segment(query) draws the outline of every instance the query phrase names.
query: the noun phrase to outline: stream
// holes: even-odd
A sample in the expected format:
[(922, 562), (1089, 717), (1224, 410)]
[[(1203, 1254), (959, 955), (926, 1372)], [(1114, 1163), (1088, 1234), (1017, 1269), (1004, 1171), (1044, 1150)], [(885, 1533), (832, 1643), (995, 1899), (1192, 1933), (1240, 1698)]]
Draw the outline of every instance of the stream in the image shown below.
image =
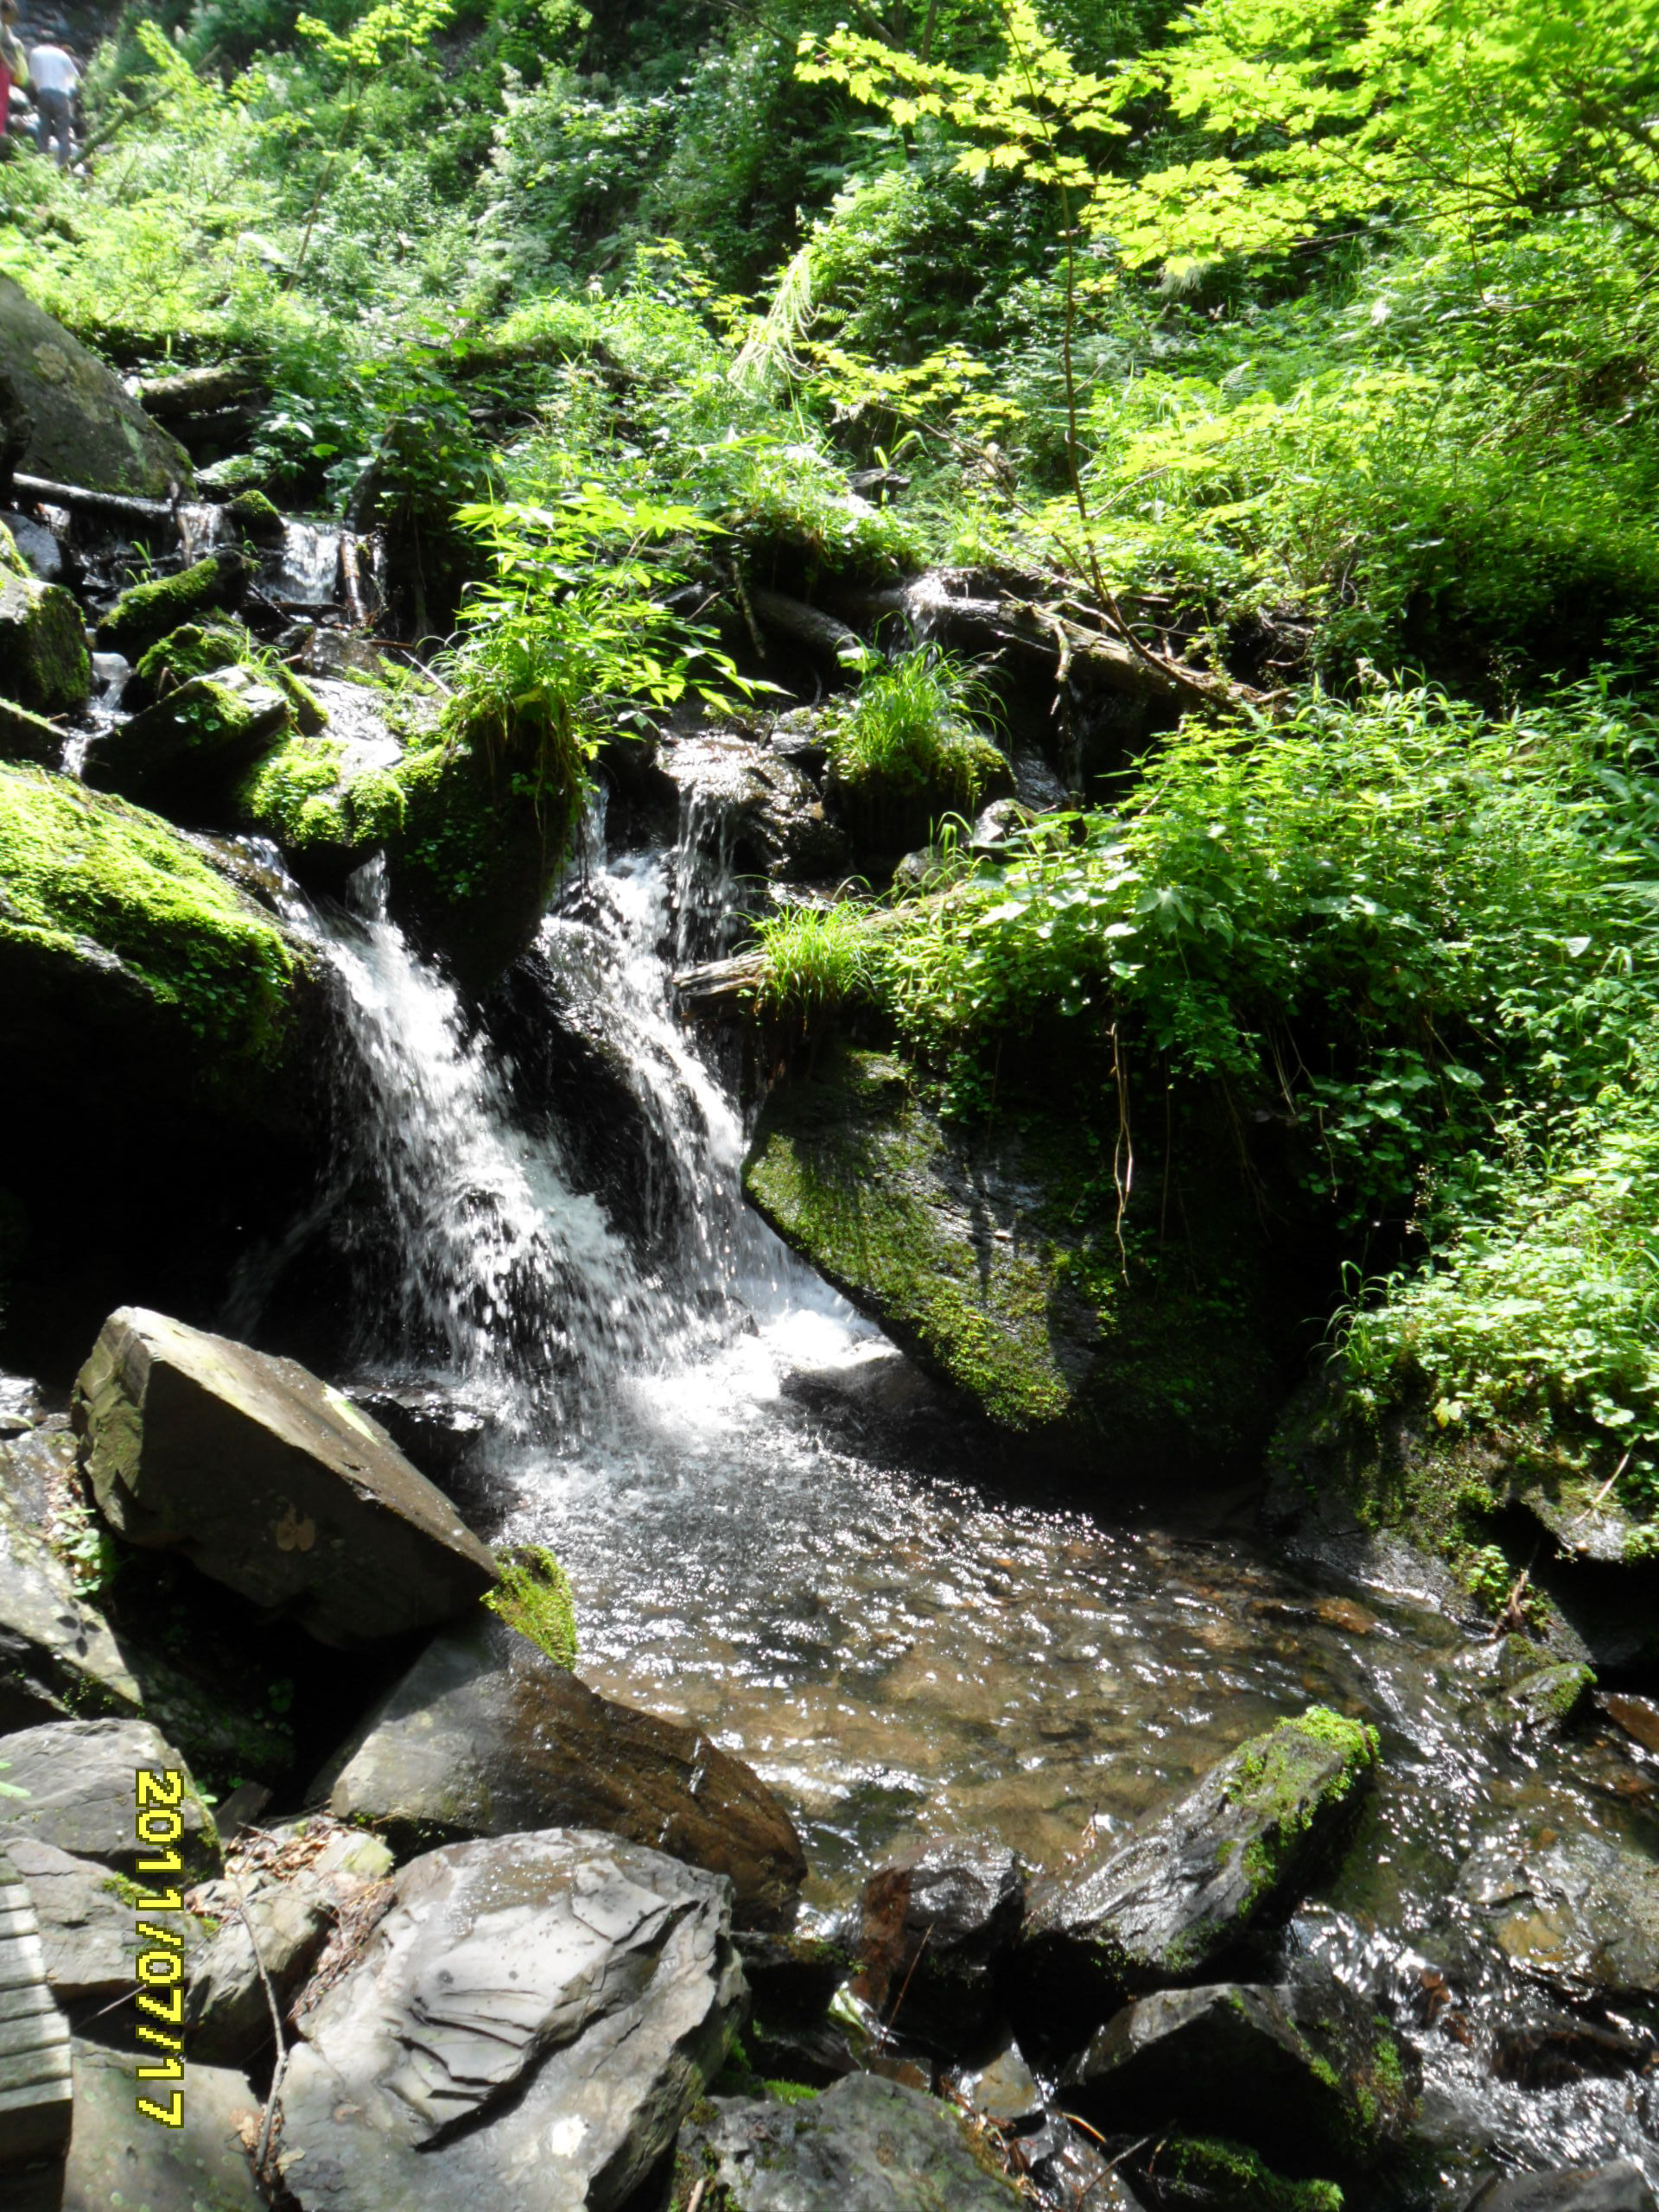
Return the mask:
[[(276, 1250), (249, 1253), (223, 1326), (257, 1342), (272, 1299), (322, 1261), (351, 1283), (354, 1333), (335, 1365), (366, 1402), (438, 1408), (456, 1455), (446, 1479), (488, 1540), (550, 1545), (575, 1586), (585, 1678), (608, 1694), (697, 1723), (752, 1764), (789, 1805), (811, 1859), (809, 1907), (829, 1916), (851, 1904), (874, 1859), (912, 1837), (984, 1833), (1051, 1867), (1183, 1789), (1239, 1742), (1314, 1700), (1366, 1719), (1381, 1731), (1384, 1779), (1342, 1874), (1291, 1923), (1282, 1952), (1323, 1959), (1417, 2047), (1446, 2204), (1489, 2163), (1542, 2167), (1630, 2157), (1659, 2185), (1659, 2075), (1630, 2068), (1541, 2084), (1504, 2058), (1518, 2031), (1560, 2019), (1561, 2004), (1511, 1967), (1455, 1897), (1459, 1870), (1482, 1838), (1591, 1832), (1655, 1850), (1654, 1765), (1609, 1728), (1525, 1738), (1496, 1717), (1493, 1643), (1452, 1621), (1408, 1559), (1382, 1584), (1315, 1587), (1262, 1540), (1250, 1497), (1179, 1495), (1092, 1508), (1029, 1455), (994, 1442), (766, 1228), (741, 1196), (746, 1123), (728, 1080), (673, 1008), (673, 969), (729, 944), (739, 898), (718, 802), (693, 792), (671, 846), (615, 849), (601, 804), (513, 987), (535, 1029), (584, 1036), (607, 1068), (622, 1180), (596, 1177), (584, 1128), (388, 919), (381, 864), (360, 869), (340, 905), (315, 904), (259, 849), (285, 915), (325, 960), (336, 982), (336, 1158), (317, 1199)], [(333, 589), (334, 545), (326, 533), (293, 524), (275, 561), (284, 604), (321, 605)], [(355, 753), (389, 744), (359, 690), (320, 683)], [(117, 668), (95, 716), (120, 711)]]

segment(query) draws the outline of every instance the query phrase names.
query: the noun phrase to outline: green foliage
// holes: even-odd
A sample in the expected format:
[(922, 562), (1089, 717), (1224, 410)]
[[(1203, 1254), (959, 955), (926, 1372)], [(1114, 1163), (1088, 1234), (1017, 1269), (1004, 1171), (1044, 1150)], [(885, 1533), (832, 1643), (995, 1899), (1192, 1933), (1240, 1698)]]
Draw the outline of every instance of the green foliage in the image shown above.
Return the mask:
[(988, 699), (983, 687), (962, 664), (926, 646), (901, 653), (890, 662), (870, 661), (848, 708), (832, 710), (825, 723), (829, 756), (835, 780), (850, 791), (924, 794), (940, 805), (970, 810), (982, 793), (989, 772), (982, 744), (966, 717), (974, 708), (984, 712)]
[(554, 1554), (543, 1546), (524, 1546), (503, 1558), (499, 1581), (483, 1600), (486, 1606), (511, 1627), (524, 1636), (557, 1665), (568, 1671), (574, 1669), (577, 1652), (577, 1633), (573, 1596), (566, 1573)]
[(765, 957), (760, 1001), (771, 1008), (813, 1020), (865, 993), (873, 977), (868, 935), (857, 909), (839, 902), (824, 908), (791, 905), (761, 923), (760, 935)]

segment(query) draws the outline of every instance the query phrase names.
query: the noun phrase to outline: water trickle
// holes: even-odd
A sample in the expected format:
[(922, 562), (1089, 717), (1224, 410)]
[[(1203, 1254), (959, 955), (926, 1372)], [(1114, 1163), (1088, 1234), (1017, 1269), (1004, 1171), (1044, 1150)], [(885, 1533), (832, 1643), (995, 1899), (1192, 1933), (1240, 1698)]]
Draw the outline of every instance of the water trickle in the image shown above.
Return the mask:
[(188, 567), (202, 559), (230, 534), (226, 511), (220, 504), (182, 502), (175, 509), (181, 561)]
[(267, 579), (270, 594), (279, 601), (299, 606), (318, 606), (333, 602), (337, 596), (340, 531), (291, 519), (285, 522), (283, 545), (273, 556)]

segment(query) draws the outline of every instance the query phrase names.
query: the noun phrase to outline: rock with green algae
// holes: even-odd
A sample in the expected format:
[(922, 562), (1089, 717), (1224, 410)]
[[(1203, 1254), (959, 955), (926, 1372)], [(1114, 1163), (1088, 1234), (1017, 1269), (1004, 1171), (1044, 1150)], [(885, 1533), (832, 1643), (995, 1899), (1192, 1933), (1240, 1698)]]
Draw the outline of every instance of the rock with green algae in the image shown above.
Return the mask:
[(120, 594), (97, 626), (96, 635), (100, 650), (119, 652), (134, 660), (150, 645), (207, 611), (237, 605), (247, 587), (248, 566), (245, 556), (232, 549), (214, 553), (175, 574), (134, 585)]
[(64, 742), (64, 732), (50, 721), (5, 699), (0, 698), (0, 760), (29, 760), (48, 766), (56, 763)]
[(90, 695), (92, 674), (79, 609), (73, 595), (62, 588), (0, 567), (0, 694), (26, 709), (48, 715), (75, 711), (84, 705)]
[(82, 772), (86, 784), (162, 810), (193, 826), (219, 826), (227, 821), (229, 787), (234, 778), (268, 750), (289, 727), (291, 710), (285, 695), (243, 665), (230, 665), (189, 677), (127, 720), (98, 734), (86, 750)]
[(1249, 2146), (1205, 2136), (1175, 2136), (1160, 2142), (1156, 2151), (1155, 2196), (1160, 2206), (1195, 2208), (1195, 2212), (1342, 2212), (1344, 2195), (1337, 2182), (1325, 2179), (1291, 2180), (1274, 2172)]
[(17, 546), (13, 533), (6, 524), (0, 523), (0, 572), (22, 576), (31, 573)]
[(1126, 1995), (1198, 1980), (1258, 1925), (1287, 1916), (1308, 1883), (1341, 1853), (1374, 1777), (1379, 1755), (1375, 1731), (1321, 1707), (1315, 1707), (1241, 1745), (1177, 1803), (1141, 1821), (1125, 1841), (1103, 1844), (1078, 1863), (1033, 1885), (1016, 1966), (1022, 2011), (1052, 2030), (1056, 2017), (1095, 2022)]
[(245, 537), (261, 543), (280, 542), (286, 528), (281, 512), (263, 491), (254, 486), (247, 486), (237, 492), (228, 503), (227, 512), (233, 524)]
[(30, 474), (87, 488), (164, 499), (194, 482), (189, 456), (127, 393), (118, 377), (9, 277), (0, 276), (0, 381), (9, 381), (27, 419), (27, 435), (15, 466)]
[(327, 728), (327, 715), (308, 685), (272, 653), (261, 651), (242, 623), (225, 620), (181, 625), (144, 651), (123, 691), (123, 705), (130, 710), (145, 708), (193, 677), (208, 675), (231, 664), (246, 667), (264, 682), (281, 690), (289, 700), (297, 729), (312, 735)]
[(36, 767), (0, 764), (0, 1058), (33, 1069), (41, 1085), (118, 1083), (125, 1106), (161, 1096), (179, 1106), (193, 1096), (234, 1104), (239, 1118), (251, 1124), (291, 1123), (296, 1108), (283, 1083), (302, 1032), (309, 975), (303, 950), (275, 918), (226, 881), (170, 824), (128, 804)]
[(1246, 2143), (1277, 2167), (1301, 2176), (1369, 2172), (1383, 2150), (1402, 2141), (1415, 2106), (1418, 2077), (1388, 2028), (1332, 1980), (1322, 1986), (1286, 1986), (1227, 1983), (1156, 1993), (1128, 2005), (1105, 2024), (1063, 2070), (1061, 2088), (1066, 2107), (1105, 2133), (1201, 2129)]
[(1141, 1169), (1120, 1225), (1109, 1154), (1091, 1140), (1090, 1109), (1059, 1084), (1045, 1098), (1007, 1080), (995, 1118), (969, 1127), (944, 1122), (900, 1058), (824, 1039), (810, 1071), (774, 1090), (764, 1107), (744, 1173), (748, 1198), (781, 1236), (932, 1373), (966, 1393), (1000, 1427), (1036, 1433), (1080, 1455), (1096, 1476), (1171, 1476), (1246, 1462), (1279, 1411), (1297, 1322), (1310, 1309), (1305, 1281), (1281, 1273), (1248, 1193), (1226, 1172), (1197, 1179), (1203, 1154), (1193, 1146), (1167, 1218), (1185, 1221), (1185, 1233), (1164, 1242), (1158, 1168)]

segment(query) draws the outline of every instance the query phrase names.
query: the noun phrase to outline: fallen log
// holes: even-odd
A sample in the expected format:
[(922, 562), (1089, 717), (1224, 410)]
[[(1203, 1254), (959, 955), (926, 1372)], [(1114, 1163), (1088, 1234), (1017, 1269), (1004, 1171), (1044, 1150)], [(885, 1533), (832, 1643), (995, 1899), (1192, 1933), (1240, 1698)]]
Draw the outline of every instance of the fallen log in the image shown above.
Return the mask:
[(751, 588), (747, 596), (754, 615), (762, 626), (790, 638), (814, 651), (838, 661), (863, 653), (863, 643), (855, 632), (832, 614), (793, 598), (766, 589)]
[(756, 950), (719, 961), (703, 963), (676, 972), (671, 981), (681, 1009), (689, 1014), (703, 1017), (739, 1010), (739, 1003), (753, 998), (764, 979), (766, 965), (764, 955)]
[(230, 361), (188, 371), (164, 378), (147, 379), (138, 384), (136, 394), (141, 405), (156, 420), (172, 421), (220, 413), (257, 394), (262, 396), (266, 388), (259, 369), (248, 361)]
[(69, 485), (17, 472), (11, 479), (15, 493), (23, 500), (111, 515), (124, 520), (161, 521), (176, 520), (176, 503)]

